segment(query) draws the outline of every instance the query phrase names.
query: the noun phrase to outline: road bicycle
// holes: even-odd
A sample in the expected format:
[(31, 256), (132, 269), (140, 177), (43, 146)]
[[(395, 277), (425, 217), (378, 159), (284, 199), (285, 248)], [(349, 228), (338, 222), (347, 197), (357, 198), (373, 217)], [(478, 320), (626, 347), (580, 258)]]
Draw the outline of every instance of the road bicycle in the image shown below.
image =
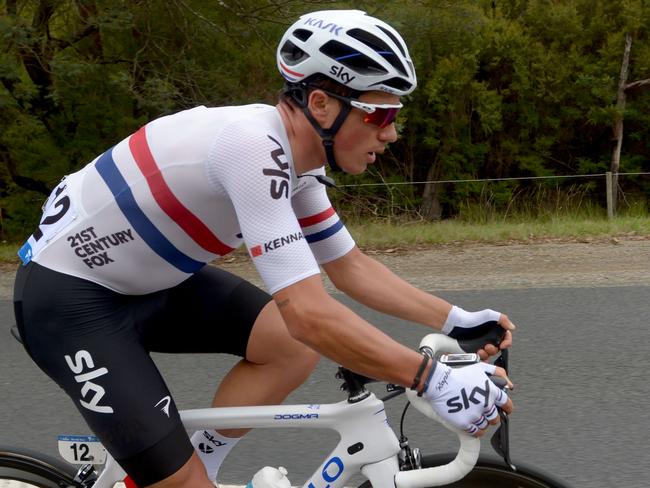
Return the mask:
[[(490, 443), (502, 459), (479, 456), (481, 440), (453, 428), (438, 416), (427, 401), (414, 392), (395, 385), (387, 385), (388, 394), (380, 399), (365, 386), (373, 380), (340, 367), (336, 376), (344, 381), (342, 388), (347, 394), (347, 399), (333, 404), (282, 405), (199, 409), (180, 411), (181, 419), (188, 432), (206, 429), (263, 428), (290, 428), (333, 429), (340, 435), (340, 440), (325, 460), (304, 484), (302, 488), (343, 488), (352, 475), (361, 473), (367, 480), (359, 488), (421, 488), (439, 486), (462, 488), (571, 488), (567, 484), (531, 467), (510, 461), (508, 416), (500, 410), (501, 422)], [(125, 479), (126, 474), (95, 438), (72, 438), (62, 441), (76, 464), (83, 463), (79, 469), (64, 461), (31, 451), (0, 447), (0, 482), (10, 480), (22, 482), (34, 487), (53, 488), (108, 488)], [(423, 456), (418, 448), (411, 447), (404, 433), (404, 418), (410, 404), (429, 418), (439, 422), (457, 435), (460, 447), (456, 454), (438, 454)], [(478, 344), (486, 344), (484, 339), (460, 342), (440, 334), (429, 334), (423, 338), (419, 350), (437, 359), (441, 353), (475, 352)], [(406, 393), (408, 401), (401, 417), (399, 439), (387, 419), (384, 402)], [(507, 369), (507, 349), (496, 361)], [(505, 385), (498, 376), (492, 380), (501, 387)], [(135, 486), (127, 477), (127, 488)]]

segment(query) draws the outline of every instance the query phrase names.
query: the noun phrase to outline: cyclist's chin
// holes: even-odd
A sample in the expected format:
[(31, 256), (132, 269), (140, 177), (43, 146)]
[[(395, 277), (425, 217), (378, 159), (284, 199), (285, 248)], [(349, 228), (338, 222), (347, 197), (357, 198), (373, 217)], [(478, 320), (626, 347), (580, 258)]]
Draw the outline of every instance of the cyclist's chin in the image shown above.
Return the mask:
[(343, 164), (340, 165), (342, 170), (347, 174), (356, 175), (363, 174), (361, 173), (365, 172), (368, 166), (368, 162), (364, 161), (360, 161), (358, 160), (353, 160), (347, 161)]

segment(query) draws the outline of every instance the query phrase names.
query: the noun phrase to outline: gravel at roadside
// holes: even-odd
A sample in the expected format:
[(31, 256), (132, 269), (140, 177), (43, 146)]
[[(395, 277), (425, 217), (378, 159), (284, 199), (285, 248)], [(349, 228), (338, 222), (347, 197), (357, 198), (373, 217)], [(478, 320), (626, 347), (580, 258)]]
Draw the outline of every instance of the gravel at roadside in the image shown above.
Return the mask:
[[(512, 288), (587, 287), (650, 285), (650, 236), (629, 236), (575, 241), (536, 241), (529, 243), (475, 244), (463, 243), (412, 248), (370, 249), (366, 251), (408, 281), (427, 291), (444, 290)], [(249, 257), (242, 251), (214, 263), (261, 286), (261, 282)], [(14, 273), (17, 264), (6, 263), (0, 266), (0, 299), (11, 299)], [(326, 286), (332, 291), (332, 285), (326, 281)]]

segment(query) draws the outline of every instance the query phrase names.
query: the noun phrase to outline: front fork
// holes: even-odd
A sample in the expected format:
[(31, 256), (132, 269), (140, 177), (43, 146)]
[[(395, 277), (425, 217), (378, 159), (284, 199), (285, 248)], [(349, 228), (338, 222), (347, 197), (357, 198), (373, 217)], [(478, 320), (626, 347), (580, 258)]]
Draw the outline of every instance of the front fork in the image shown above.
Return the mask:
[(418, 448), (410, 448), (406, 437), (402, 436), (400, 440), (400, 451), (397, 456), (393, 456), (382, 461), (363, 466), (361, 470), (363, 474), (369, 481), (373, 488), (395, 488), (395, 476), (398, 471), (417, 469), (421, 468), (421, 454)]
[(373, 488), (395, 488), (395, 476), (399, 470), (399, 464), (396, 456), (393, 456), (382, 461), (363, 466), (361, 469), (362, 474), (368, 479)]

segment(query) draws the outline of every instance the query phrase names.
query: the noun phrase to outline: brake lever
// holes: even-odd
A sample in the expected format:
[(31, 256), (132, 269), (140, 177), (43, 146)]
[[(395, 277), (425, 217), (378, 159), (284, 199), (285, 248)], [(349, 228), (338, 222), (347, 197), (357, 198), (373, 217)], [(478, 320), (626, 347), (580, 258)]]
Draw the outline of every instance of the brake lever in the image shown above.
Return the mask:
[(497, 454), (503, 458), (505, 462), (512, 471), (517, 471), (517, 469), (512, 462), (510, 456), (509, 431), (509, 418), (506, 412), (499, 407), (497, 407), (500, 420), (500, 425), (491, 438), (490, 443)]
[(499, 357), (494, 361), (494, 365), (500, 367), (502, 367), (505, 371), (507, 376), (508, 372), (509, 362), (509, 350), (507, 349), (503, 349), (499, 351), (500, 353)]
[[(511, 470), (516, 471), (518, 470), (511, 461), (510, 453), (509, 432), (509, 416), (501, 407), (497, 407), (500, 420), (500, 425), (494, 433), (490, 441), (491, 445), (497, 454), (502, 457)], [(508, 375), (509, 359), (509, 349), (500, 350), (500, 356), (494, 361), (494, 365), (503, 368)]]

